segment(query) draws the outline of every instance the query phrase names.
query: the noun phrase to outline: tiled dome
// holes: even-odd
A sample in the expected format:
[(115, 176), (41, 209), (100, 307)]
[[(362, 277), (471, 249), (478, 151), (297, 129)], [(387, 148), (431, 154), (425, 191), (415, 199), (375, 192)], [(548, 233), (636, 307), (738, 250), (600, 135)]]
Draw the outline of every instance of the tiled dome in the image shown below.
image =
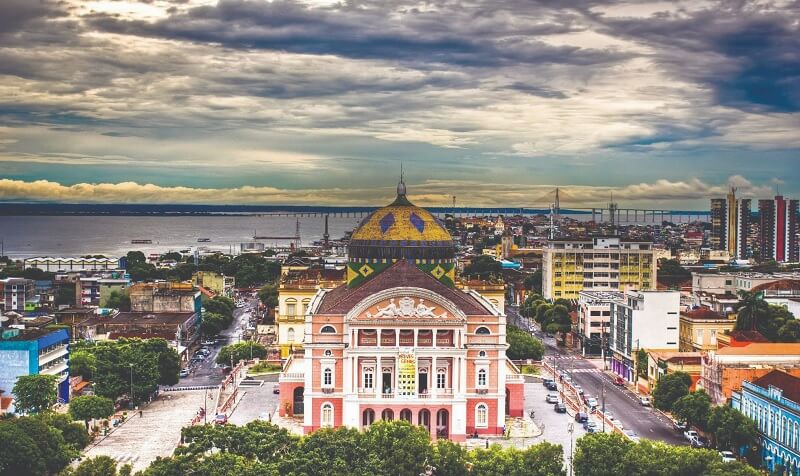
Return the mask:
[(377, 210), (366, 217), (352, 233), (349, 248), (349, 283), (356, 284), (400, 258), (416, 263), (421, 268), (438, 279), (451, 279), (454, 267), (455, 249), (451, 236), (441, 223), (428, 211), (412, 204), (405, 196), (405, 184), (401, 181), (398, 186), (397, 197), (393, 203)]

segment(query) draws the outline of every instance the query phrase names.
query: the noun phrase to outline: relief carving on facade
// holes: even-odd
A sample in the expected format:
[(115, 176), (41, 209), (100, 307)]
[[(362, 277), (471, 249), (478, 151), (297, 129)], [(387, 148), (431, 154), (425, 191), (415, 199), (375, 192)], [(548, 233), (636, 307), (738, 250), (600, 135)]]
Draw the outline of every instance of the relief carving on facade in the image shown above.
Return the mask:
[(399, 299), (399, 303), (395, 303), (395, 298), (391, 298), (388, 305), (384, 307), (376, 306), (378, 312), (373, 315), (369, 310), (366, 314), (367, 318), (447, 318), (448, 314), (446, 310), (439, 314), (434, 313), (436, 306), (427, 306), (421, 297), (417, 302), (412, 298), (407, 296)]

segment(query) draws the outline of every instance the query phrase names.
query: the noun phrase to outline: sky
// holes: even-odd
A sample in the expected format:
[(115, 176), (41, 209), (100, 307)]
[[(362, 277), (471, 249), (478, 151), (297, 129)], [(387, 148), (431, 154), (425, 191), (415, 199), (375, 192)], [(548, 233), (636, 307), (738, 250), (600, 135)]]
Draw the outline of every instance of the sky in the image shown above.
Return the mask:
[(735, 186), (743, 197), (770, 198), (777, 191), (800, 198), (800, 1), (725, 1), (485, 0), (377, 1), (219, 0), (0, 0), (0, 200), (88, 203), (154, 203), (380, 205), (392, 198), (402, 162), (411, 199), (419, 204), (474, 206), (543, 206), (552, 200), (552, 190), (559, 186), (562, 207), (603, 205), (613, 196), (620, 207), (708, 208), (709, 199)]

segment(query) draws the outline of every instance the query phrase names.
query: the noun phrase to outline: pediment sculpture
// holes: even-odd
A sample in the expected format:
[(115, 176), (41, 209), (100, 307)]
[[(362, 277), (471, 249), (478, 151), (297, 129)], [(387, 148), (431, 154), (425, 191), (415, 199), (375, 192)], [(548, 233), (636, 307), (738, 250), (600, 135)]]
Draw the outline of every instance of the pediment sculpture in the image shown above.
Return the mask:
[(377, 313), (373, 315), (370, 311), (365, 314), (369, 318), (394, 318), (398, 317), (411, 318), (448, 318), (447, 310), (437, 315), (435, 312), (436, 306), (426, 306), (424, 299), (420, 298), (417, 303), (412, 297), (407, 297), (400, 298), (398, 303), (395, 303), (395, 298), (391, 298), (389, 304), (384, 307), (377, 306)]

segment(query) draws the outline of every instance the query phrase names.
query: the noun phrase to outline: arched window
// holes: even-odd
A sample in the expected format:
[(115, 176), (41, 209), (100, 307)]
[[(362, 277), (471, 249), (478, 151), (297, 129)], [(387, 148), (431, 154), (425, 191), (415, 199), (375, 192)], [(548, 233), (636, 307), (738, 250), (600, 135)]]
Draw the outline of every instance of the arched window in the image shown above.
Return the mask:
[(332, 355), (332, 351), (330, 349), (326, 349), (324, 352), (324, 356), (327, 357), (331, 357)]
[(321, 415), (320, 426), (324, 428), (329, 427), (333, 427), (333, 407), (331, 403), (326, 403), (322, 404), (321, 411)]
[(410, 423), (412, 422), (412, 413), (410, 409), (402, 409), (400, 413), (400, 420), (402, 420), (406, 421)]
[(447, 370), (442, 368), (437, 369), (436, 382), (436, 389), (445, 389), (447, 381)]
[(484, 326), (480, 326), (482, 327), (477, 328), (475, 332), (476, 335), (488, 335), (490, 334), (490, 330), (486, 327)]
[(304, 315), (307, 313), (308, 307), (310, 303), (310, 299), (306, 298), (307, 299), (303, 299), (301, 303), (302, 305), (302, 314)]
[(330, 368), (325, 368), (323, 372), (323, 386), (332, 386), (332, 369)]
[(289, 328), (287, 331), (287, 342), (290, 343), (294, 343), (295, 341), (295, 332), (294, 328)]
[(485, 387), (487, 384), (487, 373), (486, 369), (479, 369), (477, 375), (477, 385), (480, 387)]
[(366, 409), (363, 413), (362, 418), (362, 427), (366, 427), (370, 425), (374, 422), (375, 418), (375, 414), (374, 410), (370, 409)]
[(295, 316), (297, 313), (297, 303), (296, 299), (292, 298), (290, 298), (286, 300), (286, 315), (289, 316)]
[(475, 423), (476, 427), (480, 428), (484, 428), (488, 427), (488, 409), (487, 405), (483, 403), (479, 403), (476, 407), (475, 414)]
[(486, 357), (486, 352), (482, 350), (480, 350), (478, 355), (482, 358)]
[(394, 420), (394, 415), (393, 410), (387, 408), (383, 410), (381, 417), (382, 420), (386, 421), (390, 421)]
[(336, 329), (333, 326), (327, 325), (323, 327), (322, 328), (320, 332), (323, 333), (327, 334), (330, 333), (336, 333)]

